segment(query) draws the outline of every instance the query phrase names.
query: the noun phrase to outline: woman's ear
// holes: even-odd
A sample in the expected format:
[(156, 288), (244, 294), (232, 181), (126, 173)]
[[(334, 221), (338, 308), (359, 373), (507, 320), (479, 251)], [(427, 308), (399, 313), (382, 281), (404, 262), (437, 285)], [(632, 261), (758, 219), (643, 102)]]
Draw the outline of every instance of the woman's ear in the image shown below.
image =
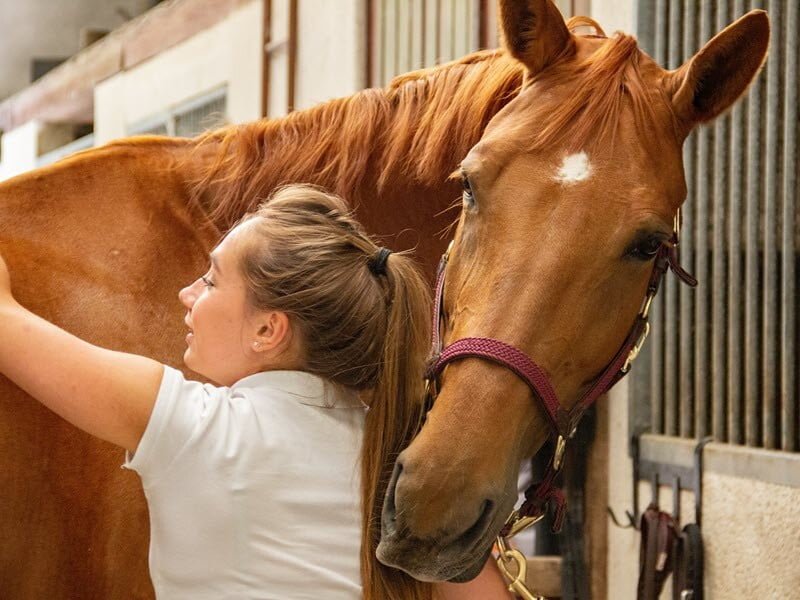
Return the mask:
[(256, 320), (257, 331), (251, 343), (251, 349), (255, 352), (260, 353), (281, 351), (290, 346), (292, 339), (292, 329), (289, 317), (285, 312), (279, 311), (264, 311)]

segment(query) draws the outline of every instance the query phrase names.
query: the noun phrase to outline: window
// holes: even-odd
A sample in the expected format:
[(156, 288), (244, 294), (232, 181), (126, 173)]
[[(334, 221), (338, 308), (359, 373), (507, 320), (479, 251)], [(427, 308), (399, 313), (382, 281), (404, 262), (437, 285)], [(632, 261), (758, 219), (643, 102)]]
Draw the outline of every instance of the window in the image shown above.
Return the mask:
[(171, 136), (193, 137), (205, 131), (223, 126), (228, 122), (226, 114), (227, 98), (226, 90), (222, 89), (180, 105), (170, 110), (141, 121), (129, 129), (129, 135), (140, 134), (165, 135)]

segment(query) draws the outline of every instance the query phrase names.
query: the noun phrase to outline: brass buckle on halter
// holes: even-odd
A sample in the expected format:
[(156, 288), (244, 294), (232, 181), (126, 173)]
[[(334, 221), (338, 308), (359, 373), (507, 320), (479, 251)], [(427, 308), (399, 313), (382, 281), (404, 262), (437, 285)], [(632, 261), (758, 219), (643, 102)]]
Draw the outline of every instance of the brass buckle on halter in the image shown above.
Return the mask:
[(643, 319), (647, 319), (652, 302), (655, 296), (654, 294), (648, 294), (643, 302), (642, 307), (640, 311), (640, 315)]
[(499, 544), (502, 537), (504, 543), (529, 527), (535, 524), (544, 518), (544, 513), (536, 516), (532, 516), (520, 517), (518, 510), (515, 509), (511, 514), (506, 521), (506, 525), (510, 524), (509, 532), (504, 536), (498, 536), (498, 542)]
[(643, 331), (636, 343), (630, 352), (621, 370), (623, 373), (627, 373), (630, 369), (633, 362), (638, 356), (650, 331), (650, 323), (645, 321), (645, 326)]
[(553, 470), (559, 470), (562, 464), (565, 452), (566, 446), (566, 439), (561, 435), (559, 435), (556, 444), (553, 461)]

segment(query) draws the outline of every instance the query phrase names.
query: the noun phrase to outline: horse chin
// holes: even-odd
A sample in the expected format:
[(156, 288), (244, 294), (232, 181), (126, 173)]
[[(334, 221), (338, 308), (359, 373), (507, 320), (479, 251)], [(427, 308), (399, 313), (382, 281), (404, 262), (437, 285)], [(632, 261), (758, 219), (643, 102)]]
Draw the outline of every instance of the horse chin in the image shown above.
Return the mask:
[(461, 583), (469, 581), (478, 576), (486, 562), (491, 552), (491, 542), (486, 542), (486, 550), (476, 555), (475, 551), (463, 550), (453, 546), (443, 551), (421, 552), (421, 543), (411, 540), (400, 543), (395, 543), (391, 541), (381, 541), (376, 552), (378, 560), (385, 565), (402, 570), (417, 580), (427, 582), (439, 582), (448, 581), (454, 583)]

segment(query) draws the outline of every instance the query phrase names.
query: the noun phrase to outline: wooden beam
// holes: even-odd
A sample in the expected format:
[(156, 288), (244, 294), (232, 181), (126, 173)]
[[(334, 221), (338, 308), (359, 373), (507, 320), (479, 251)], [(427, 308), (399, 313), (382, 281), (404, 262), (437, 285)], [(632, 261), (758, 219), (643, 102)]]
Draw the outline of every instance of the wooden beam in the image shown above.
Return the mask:
[(287, 50), (288, 73), (287, 92), (287, 113), (293, 112), (295, 108), (297, 49), (298, 19), (298, 4), (297, 0), (289, 0), (289, 14)]
[(121, 50), (121, 42), (118, 36), (110, 36), (91, 46), (49, 72), (35, 83), (0, 103), (0, 129), (8, 131), (34, 119), (44, 122), (92, 123), (94, 115), (94, 86), (101, 80), (109, 77), (119, 71), (119, 58)]
[(562, 592), (561, 581), (561, 568), (562, 560), (560, 556), (534, 556), (527, 559), (527, 571), (526, 584), (534, 594), (543, 596), (553, 599), (561, 597)]
[(253, 0), (184, 0), (177, 2), (162, 4), (144, 14), (144, 18), (136, 19), (123, 46), (123, 69), (128, 69), (137, 65), (184, 41), (219, 22), (236, 9), (251, 2)]
[(591, 599), (596, 600), (607, 600), (607, 589), (609, 518), (607, 512), (609, 501), (609, 429), (610, 412), (608, 395), (603, 395), (596, 404), (595, 434), (590, 448), (588, 452), (585, 494), (585, 555), (589, 572)]
[(23, 90), (0, 103), (0, 129), (8, 131), (34, 119), (46, 122), (92, 123), (94, 115), (94, 88), (100, 82), (126, 69), (131, 68), (219, 22), (237, 8), (254, 0), (176, 0), (156, 7), (137, 17), (72, 57)]
[(272, 0), (262, 0), (263, 4), (263, 28), (261, 53), (262, 63), (262, 80), (261, 103), (261, 116), (265, 118), (269, 116), (269, 99), (271, 68), (271, 30)]

